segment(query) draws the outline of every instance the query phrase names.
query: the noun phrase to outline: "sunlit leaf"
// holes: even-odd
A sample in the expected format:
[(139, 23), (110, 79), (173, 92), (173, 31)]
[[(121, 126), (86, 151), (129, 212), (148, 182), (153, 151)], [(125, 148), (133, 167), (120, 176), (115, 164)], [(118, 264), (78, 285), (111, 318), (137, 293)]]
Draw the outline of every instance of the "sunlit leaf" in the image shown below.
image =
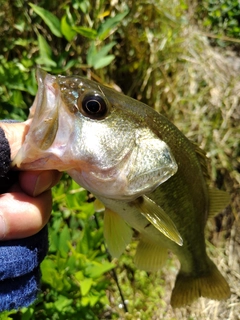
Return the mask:
[(91, 288), (93, 281), (93, 279), (89, 278), (85, 278), (85, 279), (80, 281), (79, 286), (80, 284), (81, 293), (83, 296), (87, 295), (89, 291)]
[(55, 301), (54, 304), (56, 308), (59, 312), (63, 311), (67, 306), (71, 306), (73, 302), (73, 300), (72, 299), (68, 299), (66, 296), (60, 295), (58, 296), (58, 300)]
[(36, 59), (36, 62), (41, 65), (51, 66), (54, 67), (56, 66), (56, 62), (51, 58), (52, 54), (52, 52), (51, 48), (48, 44), (44, 37), (43, 36), (39, 34), (38, 37), (38, 42), (40, 55), (39, 58)]
[(108, 53), (116, 43), (117, 42), (113, 41), (108, 44), (104, 46), (98, 51), (97, 50), (95, 45), (93, 44), (95, 43), (92, 44), (88, 51), (87, 58), (87, 62), (89, 66), (93, 66), (94, 69), (97, 69), (102, 68), (108, 65), (112, 62), (115, 57), (114, 55), (109, 55), (107, 56)]
[(94, 61), (93, 68), (95, 69), (99, 69), (104, 67), (110, 64), (115, 58), (115, 56), (113, 55), (109, 55), (100, 59), (95, 62)]
[(66, 224), (60, 234), (59, 239), (59, 249), (62, 257), (66, 257), (67, 256), (69, 251), (69, 247), (68, 243), (71, 239), (70, 233), (69, 229), (67, 225)]
[(95, 278), (99, 277), (105, 273), (105, 272), (109, 271), (115, 267), (116, 266), (112, 263), (106, 262), (102, 263), (96, 263), (95, 265), (89, 266), (86, 270), (86, 272), (90, 278)]
[(50, 58), (52, 54), (52, 52), (51, 48), (48, 44), (44, 37), (43, 36), (39, 34), (38, 37), (38, 42), (40, 54), (40, 56), (45, 57), (46, 57)]
[(56, 289), (61, 290), (63, 289), (63, 285), (62, 281), (61, 276), (56, 269), (56, 265), (55, 265), (54, 261), (53, 261), (49, 259), (45, 259), (41, 264), (42, 280), (44, 282), (50, 285), (54, 288), (58, 288)]
[(120, 23), (123, 19), (129, 12), (130, 11), (125, 11), (123, 12), (118, 14), (113, 17), (110, 17), (106, 19), (104, 23), (101, 24), (98, 30), (97, 34), (99, 39), (102, 40), (106, 38), (112, 30), (116, 27), (118, 23)]
[(90, 67), (93, 66), (94, 58), (97, 53), (97, 51), (96, 47), (95, 42), (92, 42), (92, 43), (88, 50), (87, 55), (87, 63)]
[(72, 41), (73, 39), (76, 35), (76, 31), (74, 31), (72, 27), (68, 24), (67, 17), (68, 16), (64, 15), (61, 20), (61, 31), (64, 36), (68, 41)]
[(73, 1), (73, 7), (76, 9), (80, 9), (83, 13), (87, 13), (87, 11), (90, 5), (89, 0), (77, 0)]
[(96, 53), (94, 58), (97, 60), (102, 58), (105, 57), (108, 53), (113, 47), (116, 43), (117, 42), (113, 41), (104, 46), (98, 51)]
[(77, 31), (76, 32), (89, 39), (96, 39), (97, 35), (97, 31), (93, 29), (86, 27), (73, 27), (73, 30)]
[(32, 8), (36, 14), (37, 14), (43, 19), (46, 24), (50, 29), (53, 34), (58, 37), (62, 37), (61, 30), (60, 22), (58, 18), (53, 14), (47, 10), (42, 8), (38, 6), (33, 4), (34, 3), (29, 3), (29, 4)]
[(88, 251), (89, 253), (90, 236), (91, 238), (89, 227), (87, 226), (86, 225), (82, 232), (82, 235), (81, 240), (78, 247), (79, 247), (80, 252), (87, 255)]

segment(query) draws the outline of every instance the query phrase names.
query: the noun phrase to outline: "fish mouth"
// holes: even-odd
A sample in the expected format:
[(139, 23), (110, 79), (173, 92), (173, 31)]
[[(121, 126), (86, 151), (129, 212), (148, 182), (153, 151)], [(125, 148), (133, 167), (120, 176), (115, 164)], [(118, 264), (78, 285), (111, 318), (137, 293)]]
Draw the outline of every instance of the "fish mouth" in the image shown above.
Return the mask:
[(33, 106), (30, 110), (29, 118), (33, 117), (32, 130), (37, 143), (37, 147), (42, 150), (47, 150), (52, 144), (56, 136), (58, 128), (59, 117), (58, 113), (58, 98), (60, 95), (60, 89), (55, 76), (50, 75), (45, 71), (39, 68), (38, 67), (37, 72), (38, 92), (36, 98), (36, 104), (34, 100)]
[(36, 96), (32, 106), (31, 105), (29, 116), (28, 118), (33, 118), (34, 115), (37, 109), (38, 111), (40, 107), (42, 111), (43, 107), (44, 109), (44, 94), (46, 89), (45, 86), (46, 81), (45, 81), (48, 76), (52, 77), (52, 76), (42, 69), (38, 67), (36, 73), (36, 78), (38, 86), (38, 88)]
[(11, 165), (19, 168), (23, 168), (25, 163), (31, 163), (43, 157), (43, 151), (45, 151), (53, 144), (58, 130), (59, 122), (59, 116), (58, 103), (60, 95), (60, 88), (57, 82), (57, 77), (49, 74), (45, 71), (39, 68), (36, 70), (36, 76), (38, 84), (38, 90), (34, 101), (30, 111), (28, 119), (32, 122), (23, 144), (13, 161)]
[(48, 75), (50, 75), (47, 72), (42, 69), (38, 67), (36, 73), (36, 77), (38, 84), (38, 90), (40, 91), (44, 89), (44, 82), (47, 76)]

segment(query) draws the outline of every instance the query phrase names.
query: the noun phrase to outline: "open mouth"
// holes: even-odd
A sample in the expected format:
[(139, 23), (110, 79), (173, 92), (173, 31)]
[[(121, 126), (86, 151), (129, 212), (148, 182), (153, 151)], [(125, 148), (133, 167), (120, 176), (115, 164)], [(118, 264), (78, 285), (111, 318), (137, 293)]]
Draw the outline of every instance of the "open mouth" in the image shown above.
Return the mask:
[(12, 166), (22, 167), (22, 163), (34, 161), (39, 156), (39, 152), (46, 150), (51, 146), (56, 136), (58, 129), (58, 119), (59, 115), (57, 102), (58, 100), (60, 90), (55, 77), (50, 75), (43, 70), (38, 68), (36, 74), (38, 85), (38, 90), (34, 101), (30, 111), (28, 119), (30, 119), (31, 123), (29, 130), (26, 136), (23, 144), (17, 155), (13, 161)]

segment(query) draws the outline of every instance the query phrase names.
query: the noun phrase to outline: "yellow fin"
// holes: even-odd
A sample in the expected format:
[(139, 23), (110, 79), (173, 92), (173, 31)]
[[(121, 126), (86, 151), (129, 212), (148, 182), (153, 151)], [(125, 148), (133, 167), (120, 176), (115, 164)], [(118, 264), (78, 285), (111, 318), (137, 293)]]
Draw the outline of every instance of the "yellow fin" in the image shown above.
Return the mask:
[(126, 223), (118, 214), (107, 208), (106, 208), (104, 216), (104, 235), (107, 245), (109, 251), (112, 256), (117, 258), (122, 254), (126, 247), (130, 242), (132, 238), (132, 230)]
[(94, 204), (93, 202), (95, 212), (101, 212), (105, 210), (105, 206), (104, 205), (100, 200), (96, 199), (95, 198)]
[(213, 217), (214, 216), (223, 210), (230, 202), (230, 195), (226, 192), (221, 190), (215, 189), (209, 189), (209, 203), (210, 201), (209, 208), (209, 217)]
[(177, 308), (185, 306), (191, 304), (195, 300), (201, 297), (203, 297), (215, 300), (221, 300), (228, 299), (231, 293), (229, 286), (225, 279), (221, 274), (213, 262), (209, 259), (209, 273), (202, 276), (194, 276), (186, 274), (179, 272), (175, 284), (172, 294), (171, 300), (171, 304), (173, 308)]
[(141, 212), (144, 216), (151, 224), (172, 241), (181, 246), (183, 245), (183, 241), (175, 225), (171, 219), (159, 205), (158, 205), (152, 200), (145, 195), (135, 200), (133, 203)]
[(155, 272), (161, 268), (164, 264), (165, 263), (168, 256), (168, 253), (167, 248), (161, 246), (150, 241), (145, 237), (141, 235), (140, 240), (138, 244), (136, 254), (134, 258), (135, 265), (140, 269), (147, 271), (150, 271)]

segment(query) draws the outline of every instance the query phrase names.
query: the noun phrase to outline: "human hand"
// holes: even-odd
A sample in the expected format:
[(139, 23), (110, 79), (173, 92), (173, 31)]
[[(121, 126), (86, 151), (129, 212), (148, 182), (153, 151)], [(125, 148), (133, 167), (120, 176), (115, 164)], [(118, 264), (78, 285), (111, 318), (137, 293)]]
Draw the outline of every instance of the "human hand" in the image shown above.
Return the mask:
[[(33, 235), (42, 229), (48, 221), (52, 210), (52, 205), (51, 188), (61, 179), (61, 173), (55, 170), (49, 171), (30, 171), (20, 172), (18, 182), (11, 187), (6, 193), (0, 195), (0, 240), (5, 240), (23, 238)], [(11, 150), (11, 158), (13, 159), (20, 147), (29, 128), (30, 122), (28, 121), (21, 123), (0, 123), (1, 128), (5, 131), (5, 135), (9, 142)]]

